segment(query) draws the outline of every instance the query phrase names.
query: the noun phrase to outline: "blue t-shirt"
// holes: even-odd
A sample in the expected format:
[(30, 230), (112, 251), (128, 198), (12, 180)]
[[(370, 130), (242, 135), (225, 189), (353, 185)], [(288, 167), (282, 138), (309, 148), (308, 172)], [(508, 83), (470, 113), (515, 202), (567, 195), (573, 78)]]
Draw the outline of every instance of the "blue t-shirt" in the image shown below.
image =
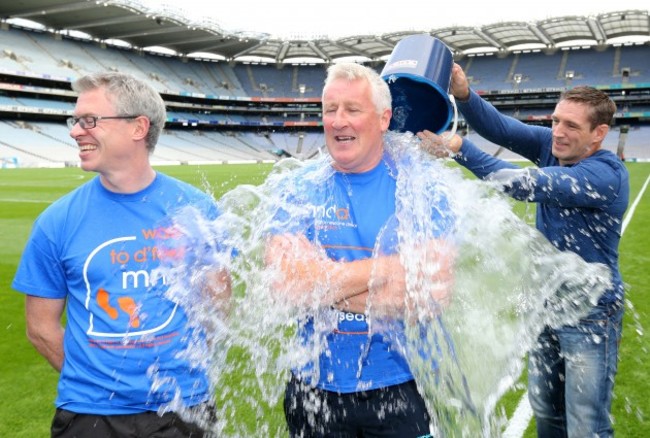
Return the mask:
[(209, 384), (204, 370), (194, 368), (178, 354), (203, 335), (198, 330), (187, 327), (187, 318), (182, 308), (164, 296), (167, 286), (161, 270), (157, 243), (175, 235), (159, 224), (178, 207), (190, 204), (197, 206), (209, 217), (216, 217), (217, 211), (212, 198), (189, 185), (159, 173), (146, 189), (134, 194), (117, 194), (104, 189), (98, 176), (55, 202), (39, 216), (34, 225), (12, 285), (15, 290), (38, 297), (67, 300), (67, 320), (64, 338), (64, 361), (60, 376), (56, 406), (76, 412), (103, 415), (128, 414), (157, 409), (174, 398), (188, 405), (195, 405), (209, 399)]
[[(395, 235), (395, 230), (385, 228), (398, 226), (395, 219), (397, 170), (388, 154), (384, 154), (383, 160), (372, 170), (361, 173), (330, 172), (324, 180), (307, 176), (312, 171), (317, 173), (322, 170), (304, 169), (292, 177), (294, 189), (289, 201), (306, 207), (307, 215), (293, 219), (301, 225), (288, 224), (284, 231), (302, 232), (311, 240), (323, 248), (332, 260), (348, 262), (372, 257), (374, 249), (383, 254), (393, 254), (395, 250), (395, 239), (380, 237)], [(322, 389), (343, 393), (348, 393), (391, 386), (413, 380), (408, 363), (395, 342), (404, 342), (403, 324), (399, 321), (390, 325), (393, 332), (370, 332), (368, 315), (334, 310), (338, 314), (336, 329), (326, 334), (317, 369), (312, 362), (294, 372), (305, 381)], [(308, 320), (300, 329), (300, 335), (306, 344), (317, 342), (321, 334), (315, 332), (313, 320)]]

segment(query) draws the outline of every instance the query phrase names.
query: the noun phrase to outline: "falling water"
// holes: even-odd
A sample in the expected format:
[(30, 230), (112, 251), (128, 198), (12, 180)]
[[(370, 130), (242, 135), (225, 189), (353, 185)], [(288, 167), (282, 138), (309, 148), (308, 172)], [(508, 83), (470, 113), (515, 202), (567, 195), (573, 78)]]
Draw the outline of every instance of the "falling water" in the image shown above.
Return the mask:
[[(425, 186), (442, 184), (449, 200), (455, 227), (449, 238), (453, 244), (455, 256), (453, 293), (450, 304), (434, 318), (420, 312), (413, 318), (406, 314), (406, 321), (416, 321), (407, 326), (407, 345), (405, 349), (420, 389), (436, 419), (437, 436), (498, 437), (505, 421), (495, 413), (496, 404), (502, 395), (515, 384), (521, 372), (523, 355), (531, 348), (544, 325), (557, 326), (573, 322), (585, 314), (610, 284), (608, 269), (602, 265), (588, 264), (574, 253), (558, 251), (535, 229), (524, 223), (512, 212), (510, 200), (495, 191), (490, 184), (463, 178), (459, 170), (446, 168), (440, 161), (426, 160), (410, 142), (403, 151), (408, 156), (418, 156), (417, 160), (409, 159), (410, 171), (399, 173), (397, 198), (402, 201), (397, 212), (400, 252), (409, 277), (416, 280), (410, 289), (419, 303), (426, 303), (430, 310), (435, 310), (437, 304), (429, 298), (436, 285), (417, 273), (426, 269), (420, 263), (421, 258), (408, 256), (418, 253), (424, 229), (432, 236), (436, 230), (430, 219), (432, 202), (426, 198)], [(421, 229), (420, 234), (413, 234), (412, 229)], [(399, 142), (399, 136), (391, 139)]]
[[(396, 213), (378, 236), (373, 257), (383, 255), (387, 247), (397, 247), (406, 275), (407, 292), (400, 310), (378, 305), (372, 279), (367, 311), (371, 334), (384, 334), (406, 356), (434, 422), (434, 437), (499, 437), (505, 420), (496, 409), (497, 401), (519, 380), (525, 356), (543, 327), (571, 323), (582, 317), (609, 285), (609, 272), (604, 266), (586, 263), (575, 254), (556, 250), (543, 236), (512, 213), (512, 203), (489, 183), (463, 177), (459, 169), (446, 161), (434, 159), (419, 150), (417, 138), (409, 134), (387, 133), (384, 145), (397, 170)], [(201, 423), (217, 436), (286, 436), (281, 404), (289, 371), (315, 361), (327, 347), (326, 335), (338, 326), (338, 312), (320, 304), (323, 290), (316, 288), (298, 305), (273, 293), (274, 272), (264, 264), (264, 244), (270, 230), (287, 229), (300, 233), (313, 216), (315, 207), (300, 200), (308, 189), (329, 184), (332, 171), (329, 156), (307, 164), (289, 158), (278, 163), (262, 186), (240, 185), (219, 199), (221, 217), (208, 221), (191, 208), (171, 218), (181, 235), (175, 244), (184, 249), (183, 256), (164, 266), (170, 284), (169, 297), (183, 306), (193, 325), (206, 328), (206, 339), (199, 337), (185, 356), (196, 366), (208, 370), (217, 406), (217, 418), (193, 413), (193, 420)], [(217, 267), (227, 267), (232, 276), (233, 294), (227, 309), (217, 306), (218, 301), (196, 291), (205, 285), (206, 275)], [(315, 334), (310, 343), (303, 343), (295, 333), (309, 318), (314, 322)], [(451, 283), (440, 275), (446, 260), (453, 259)], [(324, 415), (328, 407), (315, 405), (307, 408), (315, 415)], [(441, 289), (449, 292), (444, 304), (439, 300)], [(183, 404), (177, 399), (168, 409), (181, 409)], [(394, 327), (402, 327), (405, 336), (395, 335)], [(315, 375), (320, 371), (315, 366), (309, 370)], [(442, 223), (431, 218), (442, 215)]]

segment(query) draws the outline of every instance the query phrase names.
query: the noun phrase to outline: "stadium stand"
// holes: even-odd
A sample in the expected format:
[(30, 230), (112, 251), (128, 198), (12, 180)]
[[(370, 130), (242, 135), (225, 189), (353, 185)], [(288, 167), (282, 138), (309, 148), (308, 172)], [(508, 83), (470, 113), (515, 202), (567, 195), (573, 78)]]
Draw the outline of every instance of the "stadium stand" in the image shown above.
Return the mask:
[(246, 63), (234, 65), (234, 71), (248, 96), (279, 97), (320, 97), (320, 93), (324, 76), (325, 69), (320, 66), (284, 66), (280, 68), (274, 65), (266, 65)]
[[(129, 72), (153, 84), (168, 104), (168, 123), (152, 159), (159, 164), (220, 163), (250, 161), (273, 161), (286, 156), (307, 160), (319, 154), (324, 146), (320, 116), (320, 95), (327, 63), (277, 63), (225, 60), (219, 61), (157, 54), (140, 49), (123, 47), (96, 40), (71, 37), (59, 32), (29, 29), (12, 24), (5, 19), (0, 24), (0, 155), (4, 162), (18, 161), (22, 166), (78, 166), (77, 149), (63, 121), (73, 113), (75, 96), (70, 90), (70, 82), (83, 74), (100, 70)], [(475, 90), (494, 103), (500, 111), (529, 123), (550, 125), (550, 116), (560, 91), (584, 83), (609, 91), (619, 107), (615, 124), (605, 146), (626, 159), (649, 159), (650, 154), (650, 44), (608, 44), (602, 43), (592, 47), (549, 47), (542, 49), (472, 53), (455, 50), (455, 60), (463, 66)], [(503, 153), (470, 131), (469, 136), (490, 153)], [(352, 52), (373, 51), (369, 41), (359, 38)], [(384, 41), (396, 42), (407, 34), (385, 36)], [(371, 58), (370, 64), (380, 72), (384, 62)], [(452, 44), (462, 49), (462, 40), (453, 40)], [(513, 155), (504, 153), (503, 158), (518, 159)]]
[(565, 85), (562, 67), (566, 52), (557, 51), (547, 54), (537, 53), (523, 53), (516, 55), (516, 60), (513, 64), (510, 80), (513, 84), (513, 89), (538, 89), (553, 86), (560, 87)]
[(598, 53), (597, 57), (590, 51), (580, 50), (564, 52), (568, 54), (564, 73), (573, 72), (571, 84), (576, 85), (607, 85), (621, 82), (620, 76), (613, 74), (615, 49), (608, 48)]
[(467, 74), (472, 86), (484, 90), (496, 90), (513, 89), (509, 73), (511, 69), (511, 62), (510, 58), (500, 58), (494, 55), (479, 56), (469, 57), (466, 61), (462, 59), (459, 63)]
[(642, 83), (647, 82), (650, 70), (650, 56), (648, 56), (648, 46), (637, 46), (633, 46), (621, 47), (620, 54), (615, 67), (615, 72), (620, 72), (622, 83)]

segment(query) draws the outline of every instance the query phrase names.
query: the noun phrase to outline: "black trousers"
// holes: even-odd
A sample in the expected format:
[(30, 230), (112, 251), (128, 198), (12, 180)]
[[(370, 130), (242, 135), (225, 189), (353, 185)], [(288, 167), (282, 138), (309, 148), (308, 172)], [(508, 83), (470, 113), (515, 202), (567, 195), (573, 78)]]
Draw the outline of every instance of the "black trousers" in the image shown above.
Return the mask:
[(286, 387), (284, 406), (290, 437), (396, 437), (403, 438), (430, 437), (430, 418), (423, 399), (417, 389), (415, 381), (373, 390), (351, 393), (340, 393), (322, 390), (305, 384), (292, 376)]
[[(122, 415), (106, 415), (80, 414), (63, 409), (57, 408), (51, 427), (51, 438), (140, 438), (145, 437), (168, 438), (202, 438), (206, 436), (206, 432), (195, 424), (183, 421), (180, 416), (173, 412), (169, 412), (159, 416), (157, 412), (151, 411), (136, 414)], [(205, 409), (216, 419), (213, 406), (201, 405), (194, 409)]]

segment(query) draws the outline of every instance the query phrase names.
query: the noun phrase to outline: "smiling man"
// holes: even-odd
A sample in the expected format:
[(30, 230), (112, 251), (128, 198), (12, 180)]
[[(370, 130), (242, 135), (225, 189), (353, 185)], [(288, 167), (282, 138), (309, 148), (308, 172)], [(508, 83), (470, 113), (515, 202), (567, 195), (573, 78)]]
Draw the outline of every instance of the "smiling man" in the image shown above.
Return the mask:
[[(159, 94), (147, 84), (128, 75), (116, 73), (100, 73), (79, 78), (72, 87), (79, 94), (73, 117), (68, 120), (71, 137), (78, 143), (82, 169), (99, 175), (55, 202), (38, 216), (11, 287), (26, 294), (27, 336), (36, 349), (60, 374), (56, 402), (56, 411), (51, 429), (52, 437), (138, 437), (145, 436), (202, 437), (204, 432), (198, 425), (183, 420), (174, 410), (181, 406), (204, 414), (212, 410), (212, 393), (205, 369), (194, 366), (182, 355), (191, 342), (204, 340), (203, 331), (191, 326), (183, 309), (165, 296), (169, 284), (159, 274), (160, 259), (156, 235), (170, 240), (176, 235), (162, 224), (177, 207), (194, 206), (207, 217), (216, 217), (217, 209), (211, 197), (191, 186), (157, 172), (152, 168), (149, 159), (166, 120), (165, 104)], [(215, 292), (229, 297), (230, 284), (226, 275), (220, 283), (213, 283)], [(61, 324), (65, 310), (65, 329)]]
[(619, 270), (618, 251), (623, 216), (629, 201), (629, 176), (624, 164), (611, 152), (601, 148), (617, 107), (606, 93), (591, 87), (576, 87), (562, 93), (553, 113), (551, 127), (529, 126), (518, 120), (503, 115), (472, 90), (460, 65), (453, 65), (451, 90), (468, 124), (481, 136), (532, 161), (537, 166), (522, 168), (487, 154), (467, 140), (455, 135), (448, 143), (430, 132), (418, 133), (425, 146), (439, 156), (453, 152), (457, 162), (471, 170), (478, 177), (493, 180), (507, 193), (517, 199), (537, 203), (536, 224), (539, 231), (560, 250), (574, 252), (588, 262), (602, 263), (610, 268), (612, 287), (601, 296), (597, 304), (577, 325), (545, 329), (540, 336), (537, 348), (529, 354), (529, 397), (536, 419), (538, 436), (545, 438), (609, 437), (613, 435), (610, 412), (624, 307), (624, 287)]
[[(387, 130), (391, 119), (390, 101), (381, 100), (382, 96), (374, 88), (369, 80), (356, 79), (352, 82), (343, 77), (329, 82), (323, 93), (323, 123), (326, 142), (330, 154), (333, 160), (333, 166), (338, 170), (349, 173), (360, 173), (373, 169), (381, 161), (383, 153), (383, 135)], [(376, 99), (380, 101), (383, 109), (377, 109)]]
[[(400, 169), (393, 154), (384, 143), (391, 116), (391, 96), (388, 86), (373, 69), (356, 64), (335, 64), (329, 68), (323, 91), (323, 125), (330, 161), (321, 160), (292, 174), (292, 182), (285, 187), (299, 187), (289, 198), (286, 211), (307, 210), (303, 217), (279, 217), (284, 229), (271, 232), (266, 249), (266, 263), (275, 280), (272, 287), (280, 300), (302, 309), (307, 316), (298, 322), (300, 343), (311, 355), (293, 368), (286, 390), (284, 409), (291, 437), (357, 437), (361, 436), (414, 437), (430, 436), (430, 416), (398, 340), (404, 341), (403, 317), (407, 291), (406, 279), (397, 243), (383, 247), (382, 233), (396, 232), (396, 187)], [(446, 301), (450, 276), (450, 254), (432, 250), (427, 253), (432, 284), (441, 285), (440, 289), (432, 288), (432, 298), (441, 303)], [(430, 189), (439, 203), (432, 210), (432, 221), (439, 225), (439, 232), (428, 242), (434, 248), (444, 248), (450, 221), (444, 192), (438, 186)], [(388, 333), (370, 331), (370, 318), (377, 316), (376, 308), (381, 315), (397, 321), (394, 332)]]

